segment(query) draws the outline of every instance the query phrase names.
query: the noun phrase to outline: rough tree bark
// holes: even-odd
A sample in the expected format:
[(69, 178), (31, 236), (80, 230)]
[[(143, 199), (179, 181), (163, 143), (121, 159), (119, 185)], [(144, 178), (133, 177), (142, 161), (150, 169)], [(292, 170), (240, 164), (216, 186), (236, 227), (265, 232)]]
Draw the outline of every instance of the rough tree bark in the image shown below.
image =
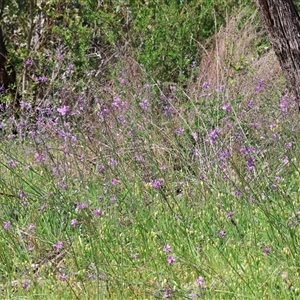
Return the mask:
[(277, 56), (284, 74), (294, 94), (297, 98), (299, 105), (300, 103), (300, 18), (297, 9), (292, 0), (255, 0), (256, 4), (272, 45)]
[[(3, 34), (2, 25), (3, 14), (6, 2), (5, 0), (1, 0), (0, 3), (0, 87), (6, 91), (7, 91), (11, 93), (13, 97), (13, 101), (12, 105), (14, 112), (15, 113), (16, 113), (18, 108), (19, 108), (19, 103), (20, 97), (17, 92), (16, 83), (16, 73), (14, 67), (7, 61), (8, 52), (4, 41), (5, 39)], [(1, 105), (1, 100), (0, 103)]]

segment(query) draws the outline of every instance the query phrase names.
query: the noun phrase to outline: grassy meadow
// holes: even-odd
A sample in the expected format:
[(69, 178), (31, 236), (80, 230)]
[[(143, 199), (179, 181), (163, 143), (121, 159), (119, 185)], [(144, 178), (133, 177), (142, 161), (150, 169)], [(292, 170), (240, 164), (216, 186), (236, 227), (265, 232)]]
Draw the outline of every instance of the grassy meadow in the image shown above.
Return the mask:
[[(0, 299), (272, 299), (300, 299), (300, 245), (299, 235), (300, 201), (299, 197), (300, 169), (300, 140), (298, 103), (287, 88), (274, 54), (260, 32), (256, 13), (237, 13), (216, 34), (211, 47), (206, 47), (200, 60), (193, 63), (190, 78), (182, 84), (178, 82), (160, 82), (151, 79), (143, 66), (127, 52), (118, 52), (113, 61), (114, 76), (104, 82), (95, 76), (96, 70), (85, 71), (80, 78), (76, 77), (71, 58), (62, 50), (42, 59), (53, 75), (38, 79), (44, 90), (38, 109), (30, 101), (32, 94), (22, 96), (20, 118), (4, 117), (0, 122), (1, 131), (0, 136)], [(26, 61), (29, 69), (35, 62)]]

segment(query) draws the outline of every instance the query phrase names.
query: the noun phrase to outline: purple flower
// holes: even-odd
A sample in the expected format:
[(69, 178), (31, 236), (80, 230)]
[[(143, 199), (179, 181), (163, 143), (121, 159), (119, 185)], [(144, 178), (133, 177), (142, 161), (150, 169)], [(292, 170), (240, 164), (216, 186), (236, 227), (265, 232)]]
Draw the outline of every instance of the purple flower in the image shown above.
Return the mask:
[(201, 289), (205, 289), (206, 288), (205, 283), (205, 281), (203, 277), (201, 276), (200, 275), (196, 281), (196, 284), (198, 284), (200, 288)]
[(254, 103), (253, 99), (252, 101), (251, 99), (248, 103), (248, 107), (251, 108), (253, 107)]
[(9, 230), (11, 226), (11, 222), (9, 221), (7, 221), (3, 223), (3, 226), (4, 230)]
[(31, 66), (33, 63), (32, 59), (30, 58), (26, 60), (25, 65), (27, 66)]
[(209, 89), (210, 86), (208, 82), (204, 82), (202, 86), (203, 89), (205, 90)]
[(211, 142), (209, 143), (213, 145), (214, 144), (216, 140), (219, 136), (221, 132), (219, 129), (215, 129), (211, 131), (208, 135), (209, 139), (205, 141)]
[(88, 204), (86, 203), (77, 203), (76, 209), (77, 207), (78, 210), (82, 210), (87, 208), (88, 206)]
[(171, 246), (168, 244), (166, 244), (163, 249), (164, 251), (164, 252), (168, 253), (171, 252)]
[(267, 247), (266, 248), (265, 247), (263, 251), (264, 253), (265, 254), (267, 255), (270, 254), (271, 250), (271, 248)]
[(256, 91), (259, 92), (263, 91), (265, 87), (265, 84), (263, 79), (260, 79), (256, 88)]
[(22, 190), (20, 190), (19, 193), (19, 197), (22, 198), (26, 198), (28, 196), (27, 193)]
[(118, 165), (119, 164), (118, 161), (112, 158), (111, 158), (109, 163), (112, 165)]
[(163, 108), (163, 115), (167, 117), (168, 116), (173, 113), (174, 110), (172, 106), (168, 105), (165, 105)]
[(167, 260), (169, 264), (173, 264), (176, 260), (175, 256), (173, 255), (169, 255), (167, 258)]
[(226, 237), (226, 232), (223, 230), (222, 229), (219, 233), (220, 238), (222, 238), (222, 239)]
[(288, 104), (286, 100), (284, 99), (283, 99), (280, 104), (281, 112), (286, 113), (287, 112)]
[(76, 219), (72, 219), (71, 221), (71, 225), (72, 227), (76, 227), (78, 224), (78, 220)]
[(59, 108), (57, 108), (58, 113), (63, 116), (64, 116), (70, 111), (70, 107), (65, 105)]
[(291, 142), (287, 142), (285, 145), (286, 148), (289, 149), (292, 147), (293, 143)]
[(247, 160), (247, 168), (250, 172), (251, 171), (253, 170), (255, 165), (254, 160), (252, 157), (249, 157)]
[(217, 90), (218, 93), (222, 92), (225, 88), (225, 85), (221, 84), (220, 84)]
[(62, 60), (64, 55), (63, 54), (59, 52), (57, 55), (57, 61), (61, 61)]
[(103, 214), (103, 212), (98, 208), (94, 209), (93, 212), (94, 216), (102, 216)]
[(169, 292), (171, 291), (165, 291), (163, 297), (163, 299), (168, 299), (173, 298), (173, 294), (171, 293)]
[(283, 160), (284, 165), (285, 164), (288, 164), (289, 162), (289, 158), (286, 156)]
[(34, 157), (36, 162), (44, 162), (46, 159), (43, 155), (39, 153), (35, 153)]
[(153, 188), (157, 189), (161, 188), (162, 185), (164, 181), (161, 177), (160, 179), (153, 180), (152, 179), (151, 184)]
[(63, 281), (67, 280), (68, 276), (64, 273), (60, 273), (59, 275), (59, 279)]
[(11, 168), (13, 168), (17, 167), (17, 163), (13, 160), (12, 159), (8, 161), (9, 164)]
[(127, 82), (125, 78), (120, 78), (119, 80), (120, 84), (124, 85), (125, 83), (126, 85), (126, 81)]
[(29, 232), (30, 231), (33, 231), (35, 228), (35, 226), (32, 222), (28, 227)]
[(239, 190), (236, 190), (235, 194), (237, 197), (241, 196), (242, 193), (241, 190), (237, 189)]
[(164, 293), (163, 298), (164, 299), (169, 299), (174, 297), (173, 291), (171, 287), (167, 287)]
[(196, 281), (196, 283), (200, 285), (200, 286), (204, 286), (204, 284), (205, 282), (203, 277), (201, 276), (200, 275)]
[(44, 83), (48, 81), (48, 79), (44, 74), (42, 77), (41, 75), (38, 79), (38, 80), (40, 83)]
[(275, 176), (274, 178), (277, 183), (281, 182), (282, 180), (282, 178), (278, 176)]
[(236, 213), (232, 211), (228, 213), (227, 216), (228, 219), (232, 219), (235, 214)]
[(173, 132), (177, 135), (181, 135), (180, 134), (184, 133), (184, 128), (182, 127), (178, 128)]
[(139, 104), (142, 109), (144, 110), (148, 110), (150, 107), (149, 103), (147, 99), (143, 99)]
[(26, 280), (22, 285), (23, 290), (28, 290), (29, 284), (28, 280), (27, 282)]
[(165, 169), (166, 171), (166, 166), (163, 164), (160, 165), (160, 170), (164, 171)]
[(112, 106), (117, 109), (125, 108), (127, 106), (127, 102), (123, 101), (121, 101), (121, 99), (117, 97), (114, 97), (113, 99)]
[(229, 112), (231, 110), (230, 103), (227, 103), (223, 105), (222, 108), (224, 111)]
[(57, 243), (53, 245), (56, 249), (56, 250), (60, 250), (64, 247), (64, 243), (62, 241), (58, 241)]
[(112, 185), (114, 186), (118, 185), (121, 181), (115, 178), (112, 180)]
[(193, 138), (196, 142), (198, 140), (198, 136), (197, 132), (193, 132), (192, 135)]

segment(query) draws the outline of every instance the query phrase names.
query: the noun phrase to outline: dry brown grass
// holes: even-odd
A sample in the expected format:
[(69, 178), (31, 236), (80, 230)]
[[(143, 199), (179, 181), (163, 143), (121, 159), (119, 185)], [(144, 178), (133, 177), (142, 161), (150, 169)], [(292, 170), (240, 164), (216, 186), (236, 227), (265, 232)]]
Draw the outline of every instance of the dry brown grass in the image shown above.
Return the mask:
[[(231, 88), (229, 98), (234, 98), (241, 94), (246, 95), (255, 91), (256, 86), (259, 79), (264, 79), (266, 85), (271, 84), (282, 85), (284, 82), (278, 61), (273, 51), (270, 46), (265, 49), (259, 49), (264, 53), (259, 55), (258, 50), (258, 45), (265, 37), (265, 33), (257, 21), (257, 17), (256, 12), (249, 16), (248, 12), (245, 10), (228, 20), (227, 25), (221, 28), (211, 41), (212, 49), (205, 53), (200, 63), (200, 71), (196, 81), (189, 86), (191, 98), (197, 98), (204, 82), (208, 82), (213, 87), (217, 89), (222, 83)], [(200, 48), (199, 51), (204, 51)]]

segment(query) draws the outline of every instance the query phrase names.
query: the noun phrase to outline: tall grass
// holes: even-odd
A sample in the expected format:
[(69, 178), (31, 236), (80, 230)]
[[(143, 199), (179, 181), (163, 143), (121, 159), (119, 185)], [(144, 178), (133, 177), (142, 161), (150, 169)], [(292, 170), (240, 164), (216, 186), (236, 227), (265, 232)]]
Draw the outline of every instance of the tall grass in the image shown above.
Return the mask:
[[(120, 55), (116, 78), (106, 85), (98, 83), (90, 73), (76, 82), (67, 76), (53, 86), (44, 82), (46, 93), (38, 111), (24, 98), (20, 119), (6, 118), (1, 121), (2, 135), (0, 151), (1, 251), (0, 257), (1, 295), (2, 299), (38, 299), (42, 297), (49, 299), (286, 299), (297, 299), (299, 295), (299, 179), (299, 125), (295, 99), (286, 90), (279, 75), (262, 78), (253, 72), (244, 73), (249, 79), (249, 86), (236, 86), (241, 77), (238, 72), (215, 84), (203, 81), (194, 89), (195, 82), (184, 88), (173, 83), (161, 85), (149, 81), (141, 66), (134, 61)], [(67, 58), (57, 61), (57, 71), (70, 64)], [(138, 81), (132, 78), (132, 67), (138, 75)], [(11, 125), (18, 131), (11, 135)]]

